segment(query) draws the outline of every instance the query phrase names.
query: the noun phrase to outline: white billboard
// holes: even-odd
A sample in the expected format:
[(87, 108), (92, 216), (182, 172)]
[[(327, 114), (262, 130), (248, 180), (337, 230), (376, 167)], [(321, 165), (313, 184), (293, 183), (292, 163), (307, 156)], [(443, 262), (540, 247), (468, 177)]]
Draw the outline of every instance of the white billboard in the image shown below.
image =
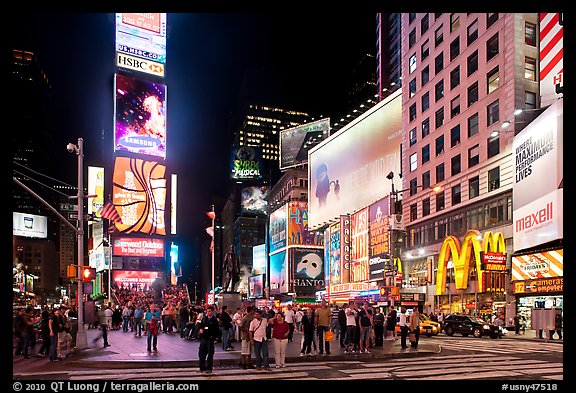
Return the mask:
[(47, 238), (47, 218), (48, 217), (25, 213), (13, 212), (13, 236), (21, 236), (35, 238)]
[(267, 274), (267, 260), (265, 250), (265, 244), (260, 244), (262, 245), (253, 246), (253, 262), (252, 266), (254, 275)]
[(513, 145), (515, 175), (513, 189), (514, 248), (516, 251), (535, 246), (551, 241), (563, 238), (563, 224), (562, 220), (563, 204), (563, 99), (559, 99), (553, 103), (539, 116), (514, 138)]
[(309, 150), (323, 140), (329, 136), (330, 128), (330, 119), (327, 118), (284, 130), (280, 131), (280, 169), (282, 170), (307, 163)]
[[(309, 172), (308, 200), (309, 227), (314, 229), (339, 218), (341, 214), (353, 213), (388, 195), (391, 189), (391, 181), (385, 178), (390, 171), (400, 174), (402, 118), (402, 106), (401, 91), (398, 90), (376, 105), (339, 131), (310, 150), (308, 158)], [(395, 186), (400, 186), (399, 181)]]

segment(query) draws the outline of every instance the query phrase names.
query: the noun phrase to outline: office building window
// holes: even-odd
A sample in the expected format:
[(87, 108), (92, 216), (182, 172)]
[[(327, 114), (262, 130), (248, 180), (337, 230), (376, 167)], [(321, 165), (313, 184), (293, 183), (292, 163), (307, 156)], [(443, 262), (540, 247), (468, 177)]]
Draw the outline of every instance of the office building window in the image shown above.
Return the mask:
[(525, 22), (525, 41), (526, 45), (535, 46), (536, 46), (536, 25), (532, 23), (528, 22)]
[(409, 95), (411, 99), (415, 94), (416, 92), (416, 77), (409, 82)]
[(416, 127), (412, 129), (411, 129), (409, 133), (409, 137), (410, 141), (409, 140), (410, 146), (413, 146), (417, 141), (417, 131)]
[(430, 172), (431, 171), (426, 171), (422, 176), (422, 187), (423, 189), (427, 189), (430, 188), (431, 181)]
[(486, 46), (487, 51), (486, 54), (486, 61), (489, 61), (499, 53), (498, 33), (496, 33), (487, 41)]
[(487, 110), (487, 125), (489, 126), (499, 121), (499, 101), (497, 100), (488, 105)]
[(439, 211), (444, 210), (445, 206), (445, 195), (444, 191), (440, 192), (436, 195), (436, 211)]
[(461, 157), (459, 154), (451, 158), (451, 176), (454, 176), (460, 173), (461, 171)]
[(493, 169), (488, 171), (488, 192), (495, 190), (499, 188), (500, 188), (500, 174), (499, 167), (497, 167)]
[(533, 81), (537, 80), (536, 79), (536, 60), (533, 58), (529, 57), (525, 57), (525, 79)]
[(488, 28), (498, 20), (499, 16), (499, 14), (497, 13), (487, 13), (487, 24), (486, 22), (487, 28)]
[(479, 125), (479, 120), (478, 113), (475, 113), (475, 114), (469, 117), (468, 120), (468, 138), (469, 138), (474, 135), (478, 134), (479, 130), (478, 123)]
[(436, 183), (439, 183), (445, 180), (445, 172), (444, 163), (442, 163), (437, 166), (436, 167)]
[(459, 124), (457, 125), (451, 129), (451, 147), (454, 147), (460, 143), (460, 126)]
[(499, 152), (499, 140), (500, 140), (499, 136), (495, 136), (497, 137), (492, 137), (488, 138), (487, 149), (487, 158), (490, 158), (495, 156), (500, 153)]
[(472, 84), (472, 85), (468, 87), (468, 107), (469, 107), (473, 104), (478, 101), (478, 83), (477, 81)]
[(439, 52), (441, 53), (435, 58), (435, 74), (437, 75), (443, 68), (443, 52)]
[(478, 52), (476, 49), (467, 59), (467, 75), (468, 77), (478, 70)]
[(422, 148), (422, 164), (423, 164), (427, 163), (430, 159), (430, 145), (428, 144)]
[(428, 65), (422, 69), (421, 74), (422, 83), (422, 87), (428, 83), (429, 81), (429, 67)]
[(453, 118), (460, 113), (460, 94), (453, 99), (451, 101), (451, 118)]
[(475, 20), (475, 21), (470, 24), (468, 28), (467, 43), (468, 46), (475, 41), (478, 37), (478, 19)]
[(435, 86), (435, 102), (436, 102), (442, 98), (444, 97), (444, 81), (442, 78)]
[(429, 92), (426, 92), (426, 93), (422, 95), (421, 101), (422, 105), (422, 113), (429, 109)]
[(416, 103), (413, 103), (409, 108), (409, 117), (410, 121), (413, 121), (416, 117)]
[(458, 66), (452, 70), (450, 74), (450, 87), (451, 91), (453, 89), (460, 84), (460, 67)]
[(430, 14), (426, 13), (421, 20), (421, 35), (423, 35), (429, 28), (429, 15)]
[(410, 207), (410, 221), (413, 221), (417, 219), (417, 204), (411, 204)]
[(421, 59), (422, 61), (428, 57), (429, 55), (429, 41), (428, 39), (422, 44), (421, 49)]
[(416, 28), (414, 28), (409, 34), (409, 48), (412, 48), (416, 41)]
[(455, 31), (459, 26), (460, 22), (459, 19), (459, 15), (455, 13), (452, 13), (450, 17), (450, 27), (451, 25), (450, 32), (451, 32)]
[(536, 93), (528, 91), (525, 91), (525, 100), (524, 109), (535, 109), (536, 107)]
[(416, 18), (417, 14), (415, 13), (409, 13), (409, 24), (411, 24)]
[(435, 116), (435, 128), (437, 129), (441, 127), (444, 123), (444, 109), (442, 106), (440, 109), (436, 111)]
[(422, 139), (426, 137), (430, 132), (430, 122), (429, 118), (426, 118), (422, 123)]
[(410, 157), (410, 170), (411, 172), (417, 169), (417, 153), (413, 153)]
[(499, 81), (500, 83), (499, 74), (499, 68), (497, 65), (495, 68), (490, 71), (487, 75), (487, 91), (489, 95), (491, 93), (499, 87)]
[(438, 29), (436, 29), (435, 34), (435, 47), (436, 47), (443, 42), (443, 25), (440, 25)]
[(459, 55), (460, 51), (460, 42), (459, 37), (457, 37), (451, 42), (450, 47), (450, 61), (452, 61)]
[(417, 192), (417, 178), (413, 178), (415, 179), (411, 179), (409, 183), (409, 195), (412, 196), (416, 194)]
[(479, 146), (477, 143), (476, 145), (468, 149), (468, 167), (470, 168), (478, 164), (479, 164)]
[(422, 205), (422, 215), (424, 216), (428, 216), (430, 213), (430, 198), (427, 198), (423, 200)]
[(417, 66), (416, 53), (414, 53), (409, 59), (409, 73), (413, 73)]
[(436, 138), (435, 143), (435, 149), (436, 157), (444, 152), (444, 135), (440, 135), (440, 136)]
[(479, 176), (476, 176), (469, 179), (469, 199), (472, 199), (479, 196)]
[(456, 205), (460, 203), (461, 203), (461, 185), (459, 184), (452, 187), (451, 192), (452, 206)]

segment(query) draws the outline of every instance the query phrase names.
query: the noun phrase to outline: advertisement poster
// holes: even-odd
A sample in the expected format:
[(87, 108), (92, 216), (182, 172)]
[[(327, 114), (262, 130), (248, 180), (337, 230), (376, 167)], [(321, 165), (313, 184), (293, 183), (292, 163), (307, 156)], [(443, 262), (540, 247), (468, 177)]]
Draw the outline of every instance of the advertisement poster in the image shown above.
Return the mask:
[(385, 264), (389, 259), (389, 218), (388, 214), (389, 210), (389, 201), (387, 197), (369, 206), (369, 279), (382, 279), (384, 275)]
[(112, 279), (119, 288), (134, 288), (139, 291), (147, 291), (151, 289), (153, 283), (157, 280), (163, 280), (163, 273), (159, 271), (142, 271), (120, 270), (112, 270)]
[(331, 282), (330, 273), (330, 249), (331, 245), (329, 240), (330, 238), (330, 229), (329, 227), (324, 230), (323, 235), (323, 239), (328, 239), (324, 243), (323, 254), (324, 270), (325, 288), (329, 290)]
[(161, 63), (166, 63), (166, 36), (167, 24), (166, 13), (116, 13), (116, 51), (122, 53)]
[(115, 117), (114, 150), (158, 157), (166, 158), (166, 86), (161, 84), (122, 75), (115, 74)]
[(249, 296), (255, 298), (262, 297), (264, 293), (263, 291), (264, 285), (264, 276), (262, 274), (254, 276), (248, 278), (249, 282), (248, 284), (249, 286)]
[(306, 164), (308, 160), (308, 152), (310, 149), (329, 136), (330, 128), (330, 119), (328, 118), (280, 131), (280, 169), (282, 170), (299, 165)]
[(512, 281), (537, 279), (546, 278), (554, 278), (563, 276), (563, 249), (558, 249), (549, 251), (516, 256), (512, 256)]
[(264, 198), (265, 194), (269, 191), (267, 186), (252, 186), (250, 187), (244, 187), (241, 192), (241, 209), (242, 213), (266, 214), (267, 202)]
[(291, 253), (292, 279), (293, 289), (298, 296), (314, 296), (316, 292), (325, 289), (323, 249), (307, 249), (293, 248), (289, 250)]
[(113, 256), (136, 256), (157, 257), (161, 258), (164, 257), (164, 242), (162, 239), (144, 238), (131, 238), (122, 237), (113, 239)]
[(48, 220), (46, 216), (41, 216), (32, 214), (13, 212), (13, 236), (21, 236), (35, 238), (47, 238), (48, 232), (47, 224)]
[(232, 179), (241, 180), (258, 179), (262, 178), (262, 153), (260, 148), (245, 146), (237, 147), (232, 149), (231, 166), (230, 170)]
[(351, 215), (351, 255), (350, 282), (358, 282), (368, 280), (369, 271), (368, 264), (368, 208), (365, 208)]
[(272, 253), (282, 248), (286, 247), (287, 221), (287, 205), (284, 205), (279, 208), (270, 214), (269, 233), (270, 244), (269, 249), (269, 253)]
[(166, 189), (165, 166), (158, 163), (134, 158), (116, 157), (113, 176), (113, 203), (122, 219), (122, 223), (115, 223), (116, 228), (123, 234), (140, 233), (148, 235), (166, 235), (165, 220)]
[(340, 227), (340, 223), (335, 224), (330, 226), (330, 239), (329, 243), (330, 277), (330, 284), (341, 284), (341, 254)]
[(351, 251), (351, 230), (350, 215), (341, 215), (340, 218), (340, 244), (341, 252), (340, 250), (341, 268), (341, 283), (350, 283), (350, 273)]
[(315, 231), (308, 231), (308, 220), (307, 201), (290, 201), (288, 204), (288, 245), (310, 245), (319, 246), (323, 245), (323, 236)]
[(270, 294), (288, 293), (288, 263), (286, 250), (270, 256)]
[[(96, 196), (88, 200), (87, 209), (88, 214), (95, 214), (93, 215), (98, 218), (101, 216), (96, 212), (103, 206), (104, 202), (104, 168), (102, 167), (88, 166), (88, 194)], [(93, 221), (89, 221), (89, 225), (93, 223)]]

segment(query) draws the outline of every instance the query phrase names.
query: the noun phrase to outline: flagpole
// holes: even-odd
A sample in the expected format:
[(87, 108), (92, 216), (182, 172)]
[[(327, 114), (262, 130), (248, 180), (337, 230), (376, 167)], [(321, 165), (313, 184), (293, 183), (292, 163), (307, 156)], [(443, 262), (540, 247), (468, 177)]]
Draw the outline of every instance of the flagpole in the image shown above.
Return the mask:
[(212, 205), (212, 256), (211, 254), (212, 260), (212, 269), (211, 282), (213, 305), (215, 302), (215, 287), (214, 282), (215, 278), (214, 271), (215, 265), (214, 267), (214, 262), (215, 244), (214, 240), (215, 234), (214, 230), (215, 228), (215, 218), (214, 205)]

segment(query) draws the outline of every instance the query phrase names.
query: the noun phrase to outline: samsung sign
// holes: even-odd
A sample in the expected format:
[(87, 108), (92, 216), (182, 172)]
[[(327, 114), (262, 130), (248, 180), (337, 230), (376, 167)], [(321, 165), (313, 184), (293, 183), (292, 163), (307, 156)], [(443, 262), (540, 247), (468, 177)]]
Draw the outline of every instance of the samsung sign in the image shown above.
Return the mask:
[(164, 77), (164, 65), (150, 60), (147, 60), (130, 56), (121, 53), (117, 53), (116, 60), (116, 65), (120, 67), (161, 77)]

